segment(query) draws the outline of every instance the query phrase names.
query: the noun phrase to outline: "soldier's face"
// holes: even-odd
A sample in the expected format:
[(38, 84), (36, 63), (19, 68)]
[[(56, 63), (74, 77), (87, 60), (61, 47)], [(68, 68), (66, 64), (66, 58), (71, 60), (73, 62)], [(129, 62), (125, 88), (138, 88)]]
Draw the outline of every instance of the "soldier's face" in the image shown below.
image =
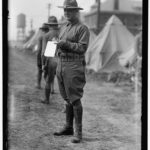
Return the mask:
[(48, 29), (43, 29), (42, 31), (45, 33), (46, 33), (50, 30)]
[(74, 9), (64, 9), (64, 15), (67, 20), (70, 21), (74, 20), (77, 16), (78, 12), (78, 10)]

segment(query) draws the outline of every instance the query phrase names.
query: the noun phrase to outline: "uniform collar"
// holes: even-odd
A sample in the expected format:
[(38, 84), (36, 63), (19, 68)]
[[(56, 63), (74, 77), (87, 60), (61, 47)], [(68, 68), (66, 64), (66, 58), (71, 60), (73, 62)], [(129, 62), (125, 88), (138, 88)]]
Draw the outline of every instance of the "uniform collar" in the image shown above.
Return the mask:
[(67, 26), (76, 24), (80, 21), (78, 19), (74, 19), (72, 22), (68, 21), (67, 22)]

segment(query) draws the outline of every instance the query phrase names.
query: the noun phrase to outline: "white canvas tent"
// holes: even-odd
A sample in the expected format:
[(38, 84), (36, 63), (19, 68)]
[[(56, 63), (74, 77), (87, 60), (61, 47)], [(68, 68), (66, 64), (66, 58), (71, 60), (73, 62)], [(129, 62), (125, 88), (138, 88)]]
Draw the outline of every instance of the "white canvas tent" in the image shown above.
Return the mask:
[(141, 40), (142, 36), (141, 31), (140, 33), (136, 35), (134, 39), (134, 43), (132, 45), (130, 49), (131, 50), (127, 52), (122, 54), (122, 55), (119, 56), (119, 60), (123, 67), (124, 66), (125, 66), (127, 63), (130, 70), (130, 74), (131, 72), (132, 76), (131, 80), (135, 82), (137, 84), (141, 86), (141, 76), (142, 60), (142, 43), (141, 43), (142, 41)]
[(37, 30), (33, 36), (32, 36), (30, 40), (26, 42), (23, 46), (23, 49), (33, 49), (31, 50), (36, 51), (38, 47), (37, 48), (38, 44), (37, 46), (38, 42), (38, 38), (44, 33), (40, 30)]
[[(138, 42), (137, 44), (138, 40), (137, 42), (138, 38), (143, 38), (140, 36), (142, 36), (141, 32), (139, 33), (135, 36), (134, 41), (130, 48), (130, 50), (125, 53), (123, 53), (123, 54), (119, 56), (119, 62), (123, 65), (121, 66), (125, 66), (127, 63), (131, 65), (131, 67), (137, 57), (138, 53), (137, 52), (137, 48)], [(140, 53), (142, 53), (141, 51)]]
[[(90, 29), (90, 34), (89, 43), (88, 47), (90, 47), (93, 42), (96, 38), (96, 34), (91, 30)], [(89, 48), (88, 48), (85, 55), (86, 59), (90, 59), (88, 58), (91, 57), (91, 52)]]
[(89, 43), (89, 47), (94, 40), (95, 40), (96, 36), (96, 34), (91, 30), (90, 29), (90, 34)]
[(93, 70), (96, 72), (101, 71), (106, 72), (125, 71), (126, 69), (121, 65), (119, 60), (119, 56), (129, 51), (129, 54), (131, 49), (130, 48), (134, 41), (134, 37), (122, 23), (119, 18), (114, 15), (107, 21), (107, 22), (104, 28), (103, 29), (89, 47), (88, 49), (88, 53), (90, 53), (90, 57), (87, 57), (88, 55), (86, 57), (87, 69)]

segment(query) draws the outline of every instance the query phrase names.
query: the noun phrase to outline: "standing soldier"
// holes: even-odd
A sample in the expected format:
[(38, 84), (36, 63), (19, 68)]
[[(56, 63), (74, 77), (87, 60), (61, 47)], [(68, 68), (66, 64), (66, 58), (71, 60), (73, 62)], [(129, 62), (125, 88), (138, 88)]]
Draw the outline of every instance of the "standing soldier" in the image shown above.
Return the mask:
[(49, 26), (49, 32), (43, 37), (42, 50), (42, 56), (43, 60), (44, 60), (42, 65), (44, 66), (42, 67), (44, 71), (44, 76), (46, 84), (45, 87), (45, 99), (41, 101), (42, 103), (49, 104), (49, 101), (50, 93), (54, 93), (54, 80), (56, 72), (57, 62), (55, 57), (45, 57), (44, 54), (46, 47), (48, 41), (52, 41), (55, 40), (55, 42), (58, 38), (58, 24), (57, 20), (55, 16), (50, 16), (48, 20), (48, 21), (49, 22), (44, 24)]
[(37, 78), (37, 83), (36, 88), (41, 89), (41, 85), (42, 73), (42, 61), (41, 57), (42, 47), (42, 42), (44, 34), (45, 34), (49, 31), (48, 26), (47, 27), (44, 23), (40, 29), (42, 32), (42, 33), (38, 40), (38, 44), (37, 57), (37, 65), (38, 69)]
[(62, 27), (60, 31), (59, 37), (59, 41), (57, 45), (58, 64), (56, 72), (58, 80), (59, 87), (61, 95), (66, 102), (66, 123), (64, 127), (61, 131), (57, 132), (54, 133), (55, 136), (68, 135), (72, 135), (74, 134), (73, 125), (73, 120), (75, 117), (75, 137), (76, 138), (72, 139), (72, 143), (80, 143), (82, 139), (82, 119), (83, 109), (81, 101), (81, 99), (83, 95), (83, 89), (86, 82), (85, 75), (85, 53), (87, 49), (89, 41), (89, 32), (88, 28), (84, 25), (80, 23), (78, 16), (79, 16), (79, 10), (82, 10), (82, 8), (78, 7), (76, 0), (65, 0), (64, 2), (64, 6), (63, 6), (59, 8), (64, 8), (64, 16), (66, 17), (67, 21)]

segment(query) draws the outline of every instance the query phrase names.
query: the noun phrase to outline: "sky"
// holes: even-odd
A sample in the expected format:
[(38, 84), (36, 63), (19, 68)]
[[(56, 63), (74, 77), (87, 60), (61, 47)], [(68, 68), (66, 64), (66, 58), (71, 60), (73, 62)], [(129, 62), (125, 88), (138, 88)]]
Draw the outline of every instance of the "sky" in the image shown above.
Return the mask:
[[(30, 22), (32, 18), (33, 20), (33, 28), (36, 29), (41, 26), (43, 22), (47, 22), (48, 15), (48, 11), (47, 7), (49, 2), (51, 5), (50, 15), (55, 15), (59, 20), (63, 14), (63, 9), (56, 7), (59, 6), (63, 6), (63, 4), (64, 0), (9, 0), (9, 16), (10, 18), (8, 23), (9, 27), (9, 39), (16, 39), (17, 27), (16, 29), (17, 23), (17, 15), (21, 13), (24, 13), (26, 16), (26, 33), (28, 33), (28, 31), (30, 28)], [(95, 0), (77, 0), (79, 6), (85, 9), (81, 12), (87, 12), (90, 10), (91, 4), (92, 6), (95, 2)], [(103, 1), (105, 0), (101, 0)]]

